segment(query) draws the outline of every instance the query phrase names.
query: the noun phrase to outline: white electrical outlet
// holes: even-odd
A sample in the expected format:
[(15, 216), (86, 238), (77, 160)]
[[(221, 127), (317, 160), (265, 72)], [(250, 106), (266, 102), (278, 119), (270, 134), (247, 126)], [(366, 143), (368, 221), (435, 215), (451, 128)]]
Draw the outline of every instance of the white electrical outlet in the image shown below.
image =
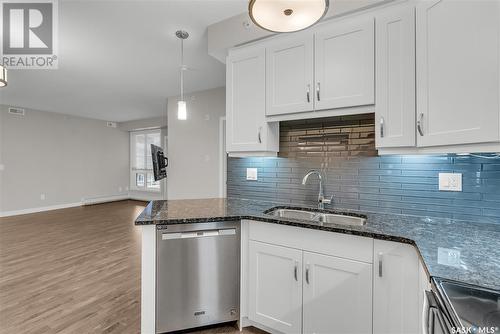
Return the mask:
[(255, 181), (258, 180), (258, 169), (256, 168), (247, 168), (246, 171), (246, 179), (249, 180)]
[(40, 198), (43, 202), (46, 198), (46, 197), (45, 193), (41, 193), (43, 194), (40, 194)]
[(439, 190), (442, 191), (462, 191), (462, 174), (460, 173), (439, 173)]
[(438, 247), (438, 263), (444, 265), (455, 267), (459, 267), (460, 265), (460, 257), (461, 253), (459, 250), (455, 249), (444, 248)]

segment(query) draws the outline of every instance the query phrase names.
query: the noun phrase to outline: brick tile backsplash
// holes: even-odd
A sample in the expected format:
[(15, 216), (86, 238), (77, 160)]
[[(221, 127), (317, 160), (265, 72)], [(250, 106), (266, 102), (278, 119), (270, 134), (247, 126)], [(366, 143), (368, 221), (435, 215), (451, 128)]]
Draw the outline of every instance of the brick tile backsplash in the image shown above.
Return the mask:
[[(280, 127), (280, 152), (277, 158), (228, 158), (227, 193), (229, 197), (269, 200), (300, 205), (315, 205), (318, 192), (318, 183), (314, 176), (309, 179), (309, 183), (303, 187), (301, 180), (309, 169), (320, 169), (325, 175), (325, 194), (334, 196), (333, 208), (353, 209), (370, 212), (386, 212), (425, 216), (461, 219), (478, 222), (500, 223), (500, 159), (486, 159), (468, 156), (445, 155), (439, 156), (422, 155), (416, 156), (378, 156), (375, 147), (374, 120), (373, 114), (367, 114), (314, 120), (281, 122)], [(463, 174), (463, 192), (444, 192), (438, 190), (438, 176), (439, 172), (455, 172)], [(248, 167), (258, 168), (258, 181), (246, 181), (246, 171)]]

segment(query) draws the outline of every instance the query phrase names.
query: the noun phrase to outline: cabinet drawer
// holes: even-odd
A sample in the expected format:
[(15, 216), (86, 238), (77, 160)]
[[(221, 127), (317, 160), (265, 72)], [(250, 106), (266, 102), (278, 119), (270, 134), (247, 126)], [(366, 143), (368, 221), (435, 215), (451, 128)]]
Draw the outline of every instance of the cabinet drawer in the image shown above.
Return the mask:
[(360, 261), (368, 263), (373, 263), (373, 238), (362, 237), (345, 234), (283, 225), (263, 222), (252, 221), (249, 225), (249, 238), (252, 240), (288, 247), (329, 255)]

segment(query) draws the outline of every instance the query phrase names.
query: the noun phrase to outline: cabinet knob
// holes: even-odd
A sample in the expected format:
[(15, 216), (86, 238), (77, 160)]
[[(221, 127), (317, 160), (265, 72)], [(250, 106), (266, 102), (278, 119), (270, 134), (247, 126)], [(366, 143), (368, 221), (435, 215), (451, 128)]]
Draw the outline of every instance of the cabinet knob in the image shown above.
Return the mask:
[(261, 134), (262, 127), (259, 127), (258, 136), (258, 141), (260, 145), (262, 143)]
[(382, 116), (380, 119), (380, 137), (383, 138), (385, 134), (384, 131), (385, 130), (384, 127), (385, 129), (384, 119)]
[(309, 279), (309, 264), (307, 264), (305, 272), (305, 279), (307, 284), (310, 284)]
[(318, 81), (316, 89), (317, 101), (320, 101), (320, 84)]
[(310, 101), (310, 84), (308, 84), (307, 87), (306, 93), (306, 97), (308, 104)]

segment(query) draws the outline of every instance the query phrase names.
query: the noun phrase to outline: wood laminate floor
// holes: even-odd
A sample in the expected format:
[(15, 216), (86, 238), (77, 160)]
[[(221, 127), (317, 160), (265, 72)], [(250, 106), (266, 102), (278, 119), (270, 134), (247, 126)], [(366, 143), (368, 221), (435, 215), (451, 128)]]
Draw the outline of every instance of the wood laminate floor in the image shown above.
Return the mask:
[[(113, 203), (67, 209), (0, 219), (0, 334), (101, 333), (140, 333), (140, 269), (141, 229), (133, 225), (134, 218), (143, 210), (146, 203), (131, 201)], [(199, 334), (220, 333), (240, 333), (228, 325), (195, 332)], [(255, 329), (247, 329), (243, 333), (263, 333)]]

